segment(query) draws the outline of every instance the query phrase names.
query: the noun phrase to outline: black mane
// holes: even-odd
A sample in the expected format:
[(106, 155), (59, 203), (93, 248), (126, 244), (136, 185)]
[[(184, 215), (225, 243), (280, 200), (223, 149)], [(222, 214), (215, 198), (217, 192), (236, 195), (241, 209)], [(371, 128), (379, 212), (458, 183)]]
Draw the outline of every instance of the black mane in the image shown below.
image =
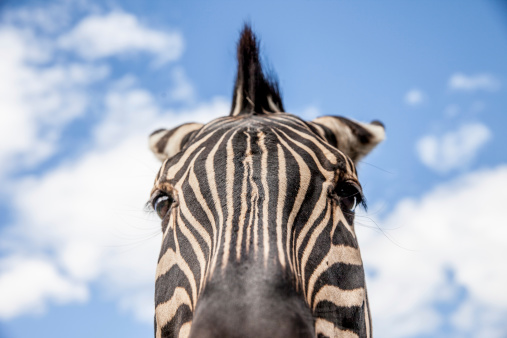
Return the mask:
[(237, 58), (238, 62), (237, 75), (234, 88), (233, 99), (230, 115), (234, 116), (242, 114), (263, 114), (271, 112), (283, 112), (284, 110), (278, 84), (274, 77), (265, 75), (259, 58), (259, 45), (258, 40), (252, 31), (249, 25), (245, 24), (241, 34), (237, 49)]

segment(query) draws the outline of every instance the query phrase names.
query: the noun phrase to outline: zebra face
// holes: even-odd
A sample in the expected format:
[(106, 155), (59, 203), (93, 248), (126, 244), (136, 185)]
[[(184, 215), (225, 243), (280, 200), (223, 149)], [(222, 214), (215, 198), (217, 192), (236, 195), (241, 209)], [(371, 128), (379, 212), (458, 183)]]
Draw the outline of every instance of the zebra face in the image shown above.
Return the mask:
[(190, 123), (168, 130), (158, 130), (150, 136), (150, 148), (163, 161), (151, 194), (151, 202), (161, 219), (163, 238), (156, 274), (156, 306), (155, 333), (157, 337), (306, 337), (370, 336), (371, 329), (363, 268), (353, 224), (355, 208), (364, 201), (354, 164), (384, 138), (384, 127), (379, 123), (364, 124), (340, 117), (328, 116), (308, 122), (284, 112), (276, 84), (264, 78), (258, 59), (257, 43), (249, 28), (245, 27), (238, 48), (238, 71), (231, 114), (206, 124)]

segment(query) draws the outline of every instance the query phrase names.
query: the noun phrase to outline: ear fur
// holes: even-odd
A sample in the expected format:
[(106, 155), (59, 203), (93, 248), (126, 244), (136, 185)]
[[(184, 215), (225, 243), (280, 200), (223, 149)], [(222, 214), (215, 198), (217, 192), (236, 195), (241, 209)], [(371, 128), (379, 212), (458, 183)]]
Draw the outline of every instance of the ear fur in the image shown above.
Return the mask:
[(385, 127), (380, 121), (373, 121), (370, 123), (364, 123), (338, 116), (324, 116), (316, 119), (309, 123), (316, 129), (316, 132), (330, 143), (348, 156), (356, 163), (365, 156), (378, 144), (385, 138)]
[(200, 130), (203, 124), (197, 123), (187, 123), (169, 130), (165, 129), (160, 129), (153, 132), (149, 137), (149, 147), (159, 160), (163, 161), (173, 156), (178, 153), (198, 130)]

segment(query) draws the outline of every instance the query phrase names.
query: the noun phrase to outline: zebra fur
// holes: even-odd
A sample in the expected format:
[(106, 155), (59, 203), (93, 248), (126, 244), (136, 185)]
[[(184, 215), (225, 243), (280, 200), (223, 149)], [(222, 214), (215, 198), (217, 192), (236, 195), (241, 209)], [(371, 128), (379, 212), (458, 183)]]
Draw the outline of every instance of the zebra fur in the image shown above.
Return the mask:
[(155, 337), (371, 337), (371, 322), (362, 261), (354, 229), (354, 212), (350, 210), (351, 203), (362, 200), (362, 189), (357, 177), (356, 163), (384, 138), (384, 127), (378, 122), (367, 124), (336, 116), (327, 116), (308, 122), (283, 111), (283, 106), (276, 83), (266, 80), (259, 61), (257, 40), (248, 26), (243, 30), (238, 47), (238, 72), (230, 115), (205, 124), (193, 123), (167, 130), (159, 130), (150, 135), (150, 147), (162, 163), (151, 194), (151, 200), (157, 211), (161, 211), (163, 238), (156, 274), (155, 313)]

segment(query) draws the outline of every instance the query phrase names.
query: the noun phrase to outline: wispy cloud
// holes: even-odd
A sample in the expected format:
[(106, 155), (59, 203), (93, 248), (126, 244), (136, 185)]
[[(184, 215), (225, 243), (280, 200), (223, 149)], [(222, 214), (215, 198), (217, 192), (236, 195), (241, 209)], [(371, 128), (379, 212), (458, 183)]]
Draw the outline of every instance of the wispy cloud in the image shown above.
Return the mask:
[(0, 65), (0, 116), (0, 160), (3, 164), (0, 169), (0, 176), (14, 167), (27, 167), (35, 165), (52, 155), (57, 147), (57, 143), (65, 125), (85, 113), (90, 101), (90, 87), (108, 76), (109, 70), (107, 65), (64, 62), (54, 62), (55, 45), (43, 36), (38, 36), (26, 27), (20, 28), (3, 24), (0, 28), (0, 47), (2, 51), (2, 61)]
[(446, 106), (444, 110), (444, 113), (446, 117), (453, 117), (457, 116), (460, 112), (460, 107), (456, 104), (450, 104)]
[(448, 82), (448, 86), (451, 90), (458, 91), (467, 91), (469, 92), (481, 90), (490, 91), (497, 91), (500, 87), (500, 81), (493, 76), (494, 75), (483, 73), (485, 74), (466, 75), (462, 73), (454, 73), (450, 78)]
[[(1, 166), (0, 183), (2, 197), (10, 200), (13, 220), (0, 228), (0, 247), (2, 254), (0, 261), (0, 319), (7, 319), (33, 312), (43, 312), (49, 304), (62, 304), (87, 301), (91, 282), (106, 291), (120, 306), (144, 321), (152, 323), (155, 266), (160, 245), (160, 225), (157, 219), (143, 210), (152, 183), (160, 164), (148, 150), (147, 137), (150, 132), (161, 127), (168, 128), (190, 120), (204, 122), (227, 113), (230, 104), (221, 98), (193, 104), (191, 108), (167, 109), (158, 102), (155, 95), (138, 83), (135, 77), (114, 78), (109, 70), (114, 59), (135, 51), (147, 52), (143, 56), (160, 63), (177, 60), (184, 42), (179, 34), (155, 30), (142, 25), (135, 16), (120, 11), (99, 16), (92, 15), (85, 18), (66, 35), (57, 29), (52, 33), (63, 37), (54, 41), (47, 38), (31, 25), (28, 14), (22, 14), (25, 21), (22, 28), (14, 24), (0, 25), (0, 48), (4, 51), (0, 67), (0, 163), (12, 163), (10, 170), (24, 170), (30, 160), (34, 166), (58, 151), (63, 131), (72, 123), (90, 111), (90, 101), (102, 109), (100, 120), (91, 127), (87, 150), (51, 169), (38, 172), (36, 177), (20, 175), (14, 178), (7, 176), (5, 165)], [(192, 89), (181, 68), (176, 68), (173, 90), (177, 99), (189, 99)], [(84, 60), (73, 61), (56, 56), (69, 51), (79, 53)], [(91, 88), (100, 81), (107, 85), (105, 92), (90, 94)], [(37, 11), (37, 25), (47, 23)], [(18, 158), (27, 158), (25, 162), (13, 162)]]
[(422, 163), (435, 171), (444, 173), (459, 168), (466, 167), (476, 156), (478, 152), (491, 138), (491, 132), (485, 125), (478, 123), (462, 125), (458, 130), (449, 132), (442, 136), (428, 135), (422, 138), (417, 142), (416, 149)]
[[(32, 288), (31, 298), (15, 293), (9, 297), (10, 302), (3, 305), (0, 317), (5, 318), (30, 312), (34, 306), (49, 303), (64, 303), (82, 300), (82, 291), (88, 289), (90, 283), (97, 282), (120, 304), (141, 320), (151, 322), (153, 318), (154, 273), (160, 244), (160, 225), (157, 219), (143, 210), (154, 177), (160, 164), (149, 151), (147, 145), (148, 130), (154, 130), (160, 127), (170, 127), (189, 120), (206, 121), (227, 113), (229, 104), (223, 100), (218, 99), (189, 110), (162, 113), (160, 108), (149, 104), (152, 100), (147, 91), (133, 87), (125, 90), (123, 98), (124, 106), (117, 106), (118, 102), (111, 104), (108, 118), (98, 125), (95, 134), (99, 141), (95, 147), (72, 163), (60, 166), (36, 179), (28, 177), (16, 182), (16, 187), (9, 191), (17, 220), (1, 234), (0, 247), (9, 248), (9, 257), (24, 253), (30, 262), (45, 252), (53, 252), (44, 264), (45, 269), (56, 272), (48, 277), (49, 281), (59, 281), (54, 285), (68, 285), (60, 290), (41, 286)], [(22, 284), (26, 275), (14, 270), (5, 269), (0, 271), (0, 281), (5, 280), (11, 285)], [(142, 109), (131, 113), (121, 110), (128, 115), (126, 119), (117, 113), (122, 107), (137, 102), (130, 109)], [(31, 208), (29, 213), (23, 212), (28, 204)], [(155, 107), (155, 114), (149, 111)]]
[[(3, 164), (0, 169), (0, 177), (15, 168), (30, 168), (53, 156), (58, 150), (61, 135), (68, 124), (86, 113), (92, 103), (97, 103), (92, 90), (96, 84), (109, 78), (110, 64), (106, 57), (118, 57), (137, 52), (143, 52), (157, 65), (176, 60), (180, 57), (183, 49), (183, 38), (179, 33), (157, 30), (143, 25), (133, 14), (117, 11), (101, 15), (91, 14), (66, 31), (63, 24), (53, 24), (54, 22), (69, 21), (71, 7), (64, 2), (45, 7), (38, 7), (17, 9), (3, 14), (5, 20), (0, 26), (0, 47), (3, 51), (0, 66), (0, 113), (0, 160)], [(178, 100), (188, 100), (193, 94), (193, 89), (181, 68), (173, 71), (175, 84), (171, 91)], [(70, 61), (69, 57), (60, 58), (62, 52), (80, 54), (85, 60)], [(45, 31), (52, 31), (48, 36)]]
[(168, 93), (168, 98), (173, 101), (186, 102), (192, 102), (195, 98), (195, 93), (194, 88), (190, 81), (187, 77), (183, 68), (179, 67), (174, 69), (172, 73), (172, 77), (174, 82), (174, 86)]
[(88, 291), (86, 287), (83, 283), (74, 281), (61, 275), (61, 274), (52, 262), (39, 258), (8, 257), (10, 258), (0, 260), (0, 300), (0, 319), (11, 319), (21, 314), (30, 313), (39, 313), (44, 312), (48, 302), (65, 303), (72, 301), (77, 302), (82, 302), (88, 299)]
[(421, 90), (417, 89), (412, 89), (406, 93), (404, 99), (405, 103), (411, 106), (417, 106), (419, 105), (425, 101), (425, 95)]
[[(441, 325), (450, 325), (458, 336), (487, 337), (502, 337), (507, 331), (505, 320), (507, 313), (507, 295), (504, 291), (507, 280), (507, 270), (498, 268), (505, 265), (503, 260), (507, 255), (507, 229), (499, 220), (504, 218), (504, 205), (507, 198), (507, 165), (496, 168), (474, 172), (437, 187), (417, 199), (407, 198), (398, 202), (390, 215), (376, 222), (384, 228), (387, 236), (362, 226), (368, 219), (356, 216), (356, 227), (366, 269), (373, 272), (368, 279), (368, 288), (377, 335), (385, 337), (438, 336)], [(448, 309), (447, 313), (439, 312), (439, 305)]]
[(113, 12), (103, 15), (92, 15), (85, 18), (72, 30), (59, 39), (59, 47), (66, 49), (73, 50), (82, 57), (89, 60), (93, 60), (116, 55), (138, 52), (146, 52), (156, 55), (156, 65), (160, 65), (177, 59), (181, 56), (183, 49), (183, 39), (179, 33), (173, 32), (163, 32), (147, 27), (140, 23), (137, 17), (128, 13), (120, 12)]
[(81, 9), (89, 8), (93, 6), (90, 2), (84, 1), (62, 1), (58, 0), (56, 1), (46, 2), (42, 4), (38, 5), (35, 4), (27, 6), (17, 6), (1, 13), (3, 22), (10, 25), (18, 26), (28, 25), (40, 29), (45, 32), (57, 32), (71, 24), (73, 11)]
[[(191, 120), (206, 121), (227, 113), (229, 104), (222, 100), (218, 99), (190, 110), (163, 113), (159, 110), (152, 116), (149, 111), (153, 106), (143, 104), (132, 107), (138, 115), (127, 113), (129, 122), (115, 113), (120, 106), (111, 105), (110, 117), (98, 126), (96, 137), (113, 130), (112, 140), (102, 142), (74, 162), (60, 166), (36, 179), (28, 177), (18, 181), (14, 190), (10, 192), (17, 221), (1, 235), (0, 247), (9, 247), (12, 256), (25, 251), (33, 259), (45, 252), (53, 252), (45, 264), (60, 272), (57, 276), (61, 282), (86, 288), (93, 282), (97, 282), (120, 303), (142, 320), (152, 322), (154, 308), (152, 302), (157, 255), (160, 248), (160, 221), (153, 215), (148, 215), (143, 209), (160, 163), (149, 151), (147, 145), (148, 130), (169, 127)], [(42, 288), (35, 288), (33, 297), (28, 299), (12, 296), (4, 312), (20, 314), (30, 310), (29, 301), (66, 302), (75, 301), (77, 296), (62, 297), (56, 290), (51, 289), (52, 294)], [(137, 100), (150, 100), (148, 92), (135, 88), (130, 88), (123, 97), (126, 105)], [(14, 284), (18, 278), (27, 277), (6, 269), (0, 275)], [(31, 208), (29, 213), (23, 212), (28, 204)], [(145, 122), (139, 124), (138, 116), (142, 116)], [(111, 129), (119, 124), (120, 130)], [(64, 296), (67, 289), (61, 289)]]
[(302, 111), (298, 112), (296, 112), (296, 115), (308, 120), (311, 120), (323, 115), (318, 107), (313, 105), (312, 105), (305, 107)]

